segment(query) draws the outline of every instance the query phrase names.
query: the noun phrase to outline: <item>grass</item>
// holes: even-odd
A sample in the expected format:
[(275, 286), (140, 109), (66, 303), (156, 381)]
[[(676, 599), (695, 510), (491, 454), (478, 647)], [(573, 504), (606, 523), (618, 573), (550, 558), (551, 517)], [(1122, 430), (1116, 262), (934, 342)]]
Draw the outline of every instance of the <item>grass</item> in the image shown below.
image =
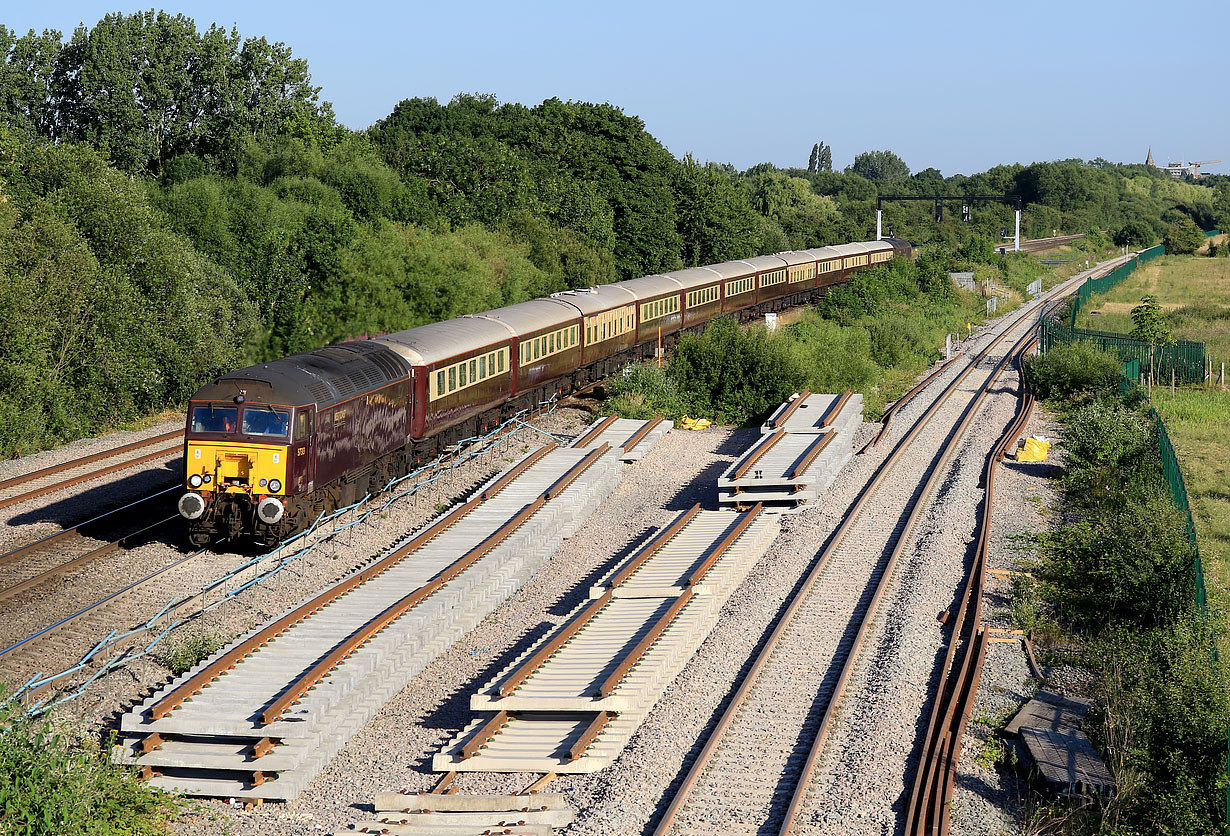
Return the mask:
[[(1153, 404), (1164, 421), (1181, 463), (1203, 561), (1210, 608), (1217, 624), (1225, 626), (1230, 618), (1230, 393), (1215, 390), (1179, 389), (1172, 399), (1168, 389), (1159, 387), (1154, 390)], [(1230, 631), (1223, 630), (1221, 640), (1223, 659), (1230, 651)]]
[(1082, 310), (1077, 322), (1078, 327), (1129, 334), (1133, 327), (1130, 313), (1144, 294), (1154, 295), (1167, 313), (1176, 338), (1205, 342), (1218, 370), (1221, 362), (1230, 360), (1230, 259), (1186, 256), (1167, 256), (1153, 260), (1139, 269), (1108, 294), (1092, 297)]

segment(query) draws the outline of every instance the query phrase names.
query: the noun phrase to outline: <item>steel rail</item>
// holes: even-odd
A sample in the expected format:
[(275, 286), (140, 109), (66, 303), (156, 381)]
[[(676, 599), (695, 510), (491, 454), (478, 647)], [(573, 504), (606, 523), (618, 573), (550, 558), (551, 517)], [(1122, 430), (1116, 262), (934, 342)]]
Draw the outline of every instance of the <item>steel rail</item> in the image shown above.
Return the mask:
[[(835, 546), (843, 539), (861, 509), (878, 487), (892, 465), (922, 428), (970, 372), (977, 368), (995, 346), (1020, 327), (1037, 306), (1032, 306), (988, 344), (956, 377), (935, 400), (879, 466), (839, 525), (805, 579), (792, 596), (786, 610), (778, 619), (774, 629), (759, 651), (751, 667), (744, 675), (737, 690), (680, 786), (654, 833), (659, 836), (667, 832), (705, 770), (709, 759), (732, 722), (792, 619), (819, 579)], [(833, 716), (832, 711), (849, 676), (850, 663), (857, 655), (857, 650), (871, 623), (897, 558), (907, 539), (915, 517), (950, 452), (972, 418), (977, 406), (989, 390), (991, 383), (1011, 359), (1006, 355), (965, 409), (959, 428), (950, 437), (944, 453), (933, 466), (931, 477), (913, 505), (913, 510), (881, 575), (880, 583), (860, 627), (854, 647), (847, 651), (847, 660), (837, 686), (829, 700), (818, 733), (815, 746), (810, 753), (780, 832), (781, 836), (789, 836), (803, 796), (797, 791), (805, 786), (816, 763)]]
[(639, 429), (627, 439), (621, 447), (626, 453), (630, 453), (646, 437), (659, 425), (665, 420), (662, 416), (658, 416), (648, 421)]
[(165, 457), (179, 451), (179, 445), (169, 447), (136, 458), (127, 460), (38, 488), (0, 500), (0, 509), (8, 507), (30, 499), (37, 498), (55, 492), (119, 471), (131, 468), (144, 463)]
[(920, 382), (894, 402), (884, 413), (881, 418), (881, 428), (875, 437), (865, 445), (861, 452), (863, 453), (877, 445), (889, 429), (889, 425), (896, 412), (922, 391), (937, 377), (945, 371), (962, 356), (964, 352), (957, 352), (938, 368), (932, 371)]
[(813, 462), (836, 437), (837, 432), (827, 432), (817, 437), (804, 451), (789, 472), (789, 477), (797, 479), (803, 475)]
[(0, 555), (0, 565), (11, 562), (25, 554), (41, 547), (49, 545), (72, 536), (84, 536), (79, 533), (79, 529), (96, 523), (112, 515), (118, 514), (167, 494), (179, 490), (178, 485), (134, 501), (67, 528), (44, 537)]
[(133, 541), (142, 535), (160, 528), (179, 519), (179, 515), (173, 515), (94, 549), (13, 585), (0, 589), (0, 601), (41, 584), (68, 571), (82, 567), (104, 556), (119, 550), (130, 548)]
[[(204, 668), (150, 708), (150, 714), (155, 719), (160, 719), (260, 648), (323, 607), (357, 587), (386, 571), (456, 524), (487, 499), (499, 492), (508, 482), (500, 479), (481, 495), (459, 506), (435, 521), (403, 546), (366, 569), (336, 584), (263, 629)], [(522, 472), (553, 449), (553, 445), (547, 444), (540, 448), (524, 460), (513, 472)]]
[(819, 420), (819, 426), (822, 428), (830, 426), (841, 412), (852, 397), (853, 393), (848, 389), (831, 403)]
[[(828, 558), (845, 537), (859, 513), (870, 500), (905, 449), (958, 386), (1013, 328), (1008, 328), (994, 340), (949, 384), (887, 456), (861, 491), (803, 581), (790, 598), (787, 608), (778, 618), (773, 630), (758, 652), (751, 666), (743, 676), (739, 686), (685, 777), (654, 832), (655, 836), (666, 836), (707, 767), (711, 757), (742, 707), (777, 645), (828, 565)], [(882, 581), (890, 575), (887, 570), (881, 574)], [(835, 691), (830, 704), (838, 698)], [(792, 812), (787, 816), (786, 823), (791, 821)], [(864, 619), (864, 625), (869, 621), (869, 616)], [(798, 786), (804, 785), (801, 777)]]
[(605, 418), (598, 424), (587, 432), (576, 441), (573, 446), (579, 448), (583, 448), (587, 446), (591, 443), (604, 432), (617, 420), (617, 416), (612, 415)]
[(176, 436), (184, 436), (184, 430), (176, 430), (108, 450), (40, 469), (32, 472), (0, 481), (0, 490), (23, 483), (78, 467), (168, 440)]
[(743, 463), (736, 468), (732, 478), (739, 479), (746, 475), (763, 456), (785, 437), (786, 433), (783, 429), (778, 429), (772, 434), (765, 438), (753, 451)]
[[(981, 631), (981, 609), (990, 539), (995, 480), (999, 464), (1008, 449), (1024, 429), (1032, 413), (1034, 398), (1022, 385), (1023, 394), (1014, 417), (988, 455), (983, 474), (984, 498), (978, 521), (978, 545), (965, 583), (944, 661), (940, 669), (940, 679), (907, 808), (906, 834), (946, 834), (948, 827), (948, 806), (960, 751), (961, 740), (976, 694), (985, 652), (986, 634)], [(1039, 340), (1035, 334), (1017, 354), (1019, 368), (1021, 359)], [(956, 664), (959, 644), (962, 648), (959, 670)]]
[(797, 409), (801, 406), (805, 399), (811, 395), (810, 389), (805, 389), (800, 393), (781, 409), (780, 414), (772, 417), (766, 424), (772, 429), (779, 429)]
[[(806, 788), (810, 783), (826, 741), (835, 722), (837, 705), (853, 672), (858, 659), (858, 653), (870, 632), (881, 602), (887, 590), (897, 562), (911, 535), (914, 525), (924, 510), (926, 500), (941, 477), (944, 466), (961, 439), (990, 388), (1011, 361), (1011, 355), (1005, 355), (965, 408), (959, 421), (921, 489), (895, 542), (853, 641), (846, 654), (842, 669), (831, 695), (827, 701), (807, 758), (802, 769), (778, 836), (789, 836), (794, 832), (796, 820), (806, 796)], [(1001, 337), (1015, 329), (1014, 324)], [(966, 371), (978, 366), (976, 361)], [(918, 429), (917, 425), (911, 431), (911, 436)]]
[(583, 473), (602, 457), (610, 446), (604, 443), (591, 451), (530, 503), (477, 546), (431, 579), (428, 583), (391, 605), (349, 636), (310, 669), (296, 677), (282, 693), (261, 715), (260, 723), (268, 725), (273, 722), (355, 652), (407, 612), (438, 591), (475, 563), (487, 555), (519, 529), (547, 503), (564, 491)]

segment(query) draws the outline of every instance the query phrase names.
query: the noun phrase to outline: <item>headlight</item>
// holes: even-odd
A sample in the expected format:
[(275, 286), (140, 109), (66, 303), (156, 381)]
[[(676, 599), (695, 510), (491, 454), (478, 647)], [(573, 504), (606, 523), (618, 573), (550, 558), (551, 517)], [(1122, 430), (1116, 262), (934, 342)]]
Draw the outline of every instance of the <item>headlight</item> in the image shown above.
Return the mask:
[(199, 488), (203, 483), (202, 475), (194, 474), (188, 478), (189, 485), (193, 488)]
[(282, 488), (282, 484), (278, 479), (274, 479), (269, 481), (268, 486), (271, 491), (275, 493), (280, 492)]
[(267, 480), (263, 478), (259, 480), (259, 485), (264, 488), (267, 484)]
[(209, 473), (204, 476), (204, 482), (207, 484), (211, 482), (212, 481), (212, 477)]

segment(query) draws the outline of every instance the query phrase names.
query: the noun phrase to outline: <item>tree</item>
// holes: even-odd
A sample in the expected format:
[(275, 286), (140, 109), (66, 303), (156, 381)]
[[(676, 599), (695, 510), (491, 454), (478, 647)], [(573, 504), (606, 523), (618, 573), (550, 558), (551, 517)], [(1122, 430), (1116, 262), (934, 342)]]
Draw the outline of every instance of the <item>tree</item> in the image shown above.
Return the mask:
[(1163, 236), (1163, 241), (1167, 254), (1193, 254), (1202, 245), (1204, 236), (1191, 218), (1182, 217), (1168, 225)]
[(888, 184), (896, 183), (908, 179), (910, 175), (910, 169), (903, 160), (892, 152), (887, 151), (871, 151), (860, 153), (855, 157), (852, 165), (846, 169), (847, 173), (857, 174), (877, 183)]
[(1112, 241), (1118, 246), (1125, 246), (1129, 244), (1142, 249), (1152, 245), (1156, 238), (1155, 232), (1150, 224), (1136, 220), (1130, 220), (1115, 231)]
[(1148, 366), (1151, 378), (1156, 378), (1157, 366), (1155, 362), (1157, 346), (1172, 344), (1174, 340), (1173, 331), (1167, 322), (1165, 312), (1158, 303), (1155, 296), (1146, 295), (1141, 298), (1141, 304), (1132, 309), (1131, 315), (1134, 325), (1131, 335), (1133, 338), (1149, 344)]
[(833, 170), (831, 146), (822, 144), (819, 166), (819, 171), (831, 172)]
[(813, 173), (819, 170), (820, 150), (820, 144), (818, 143), (813, 145), (808, 164), (808, 171)]
[(689, 153), (675, 171), (674, 188), (677, 198), (677, 228), (681, 238), (684, 263), (688, 266), (710, 264), (759, 254), (760, 236), (756, 213), (752, 207), (748, 192), (741, 182), (732, 178), (719, 167), (712, 164), (701, 166)]

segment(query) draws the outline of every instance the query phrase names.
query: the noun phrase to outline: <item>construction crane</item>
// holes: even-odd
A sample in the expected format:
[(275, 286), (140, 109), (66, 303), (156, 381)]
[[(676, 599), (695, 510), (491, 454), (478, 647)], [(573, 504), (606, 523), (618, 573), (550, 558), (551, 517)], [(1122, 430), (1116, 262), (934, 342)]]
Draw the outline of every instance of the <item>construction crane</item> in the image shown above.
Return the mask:
[(1223, 162), (1220, 160), (1206, 160), (1204, 161), (1190, 161), (1186, 163), (1172, 161), (1162, 168), (1169, 173), (1172, 178), (1179, 179), (1185, 176), (1189, 176), (1194, 179), (1200, 179), (1200, 166)]

